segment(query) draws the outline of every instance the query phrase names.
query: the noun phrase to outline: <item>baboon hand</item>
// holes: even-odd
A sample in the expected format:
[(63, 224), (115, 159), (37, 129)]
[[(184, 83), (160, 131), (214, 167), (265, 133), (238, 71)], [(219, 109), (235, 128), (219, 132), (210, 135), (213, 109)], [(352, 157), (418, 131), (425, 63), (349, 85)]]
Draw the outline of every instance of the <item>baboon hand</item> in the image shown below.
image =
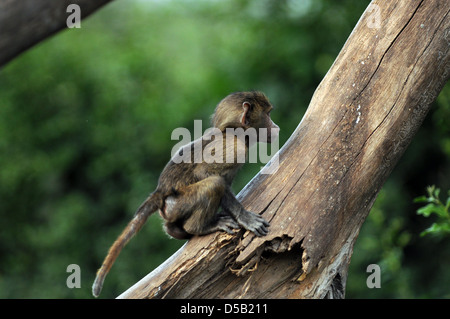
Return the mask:
[(234, 234), (236, 232), (232, 231), (235, 229), (239, 229), (240, 227), (239, 225), (231, 216), (227, 215), (224, 215), (220, 216), (217, 224), (217, 228), (230, 234)]
[(268, 234), (268, 228), (270, 225), (263, 217), (259, 215), (249, 211), (243, 210), (243, 211), (237, 218), (237, 222), (246, 229), (252, 232), (256, 235), (259, 236), (264, 236)]

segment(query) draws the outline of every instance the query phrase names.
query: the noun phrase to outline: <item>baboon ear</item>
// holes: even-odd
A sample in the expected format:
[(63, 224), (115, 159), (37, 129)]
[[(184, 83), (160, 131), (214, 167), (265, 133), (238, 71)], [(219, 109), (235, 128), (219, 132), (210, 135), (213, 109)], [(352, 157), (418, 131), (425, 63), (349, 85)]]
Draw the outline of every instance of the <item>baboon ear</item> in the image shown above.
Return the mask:
[(249, 102), (243, 102), (242, 106), (243, 110), (240, 121), (242, 125), (248, 125), (249, 123), (247, 117), (251, 106)]

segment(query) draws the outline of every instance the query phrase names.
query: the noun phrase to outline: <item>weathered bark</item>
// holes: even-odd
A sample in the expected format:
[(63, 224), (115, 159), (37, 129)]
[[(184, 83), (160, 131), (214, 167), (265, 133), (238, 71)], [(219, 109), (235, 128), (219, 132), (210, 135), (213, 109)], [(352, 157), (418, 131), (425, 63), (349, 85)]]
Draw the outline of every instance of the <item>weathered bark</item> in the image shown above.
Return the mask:
[(259, 238), (242, 231), (235, 236), (223, 233), (193, 238), (168, 260), (124, 293), (118, 298), (320, 298), (343, 297), (352, 249), (360, 229), (380, 189), (422, 122), (435, 98), (449, 78), (450, 70), (449, 51), (450, 35), (449, 0), (393, 1), (374, 1), (380, 10), (380, 28), (371, 28), (376, 10), (366, 10), (336, 60), (316, 91), (302, 121), (278, 154), (280, 163), (278, 171), (272, 175), (257, 175), (242, 191), (238, 197), (247, 209), (260, 213), (272, 223), (269, 236)]
[(80, 6), (82, 19), (86, 17), (102, 6), (112, 0), (19, 0), (0, 0), (0, 67), (5, 64), (24, 51), (60, 30), (67, 27), (67, 18), (71, 14), (66, 12), (67, 8), (70, 4), (76, 4)]

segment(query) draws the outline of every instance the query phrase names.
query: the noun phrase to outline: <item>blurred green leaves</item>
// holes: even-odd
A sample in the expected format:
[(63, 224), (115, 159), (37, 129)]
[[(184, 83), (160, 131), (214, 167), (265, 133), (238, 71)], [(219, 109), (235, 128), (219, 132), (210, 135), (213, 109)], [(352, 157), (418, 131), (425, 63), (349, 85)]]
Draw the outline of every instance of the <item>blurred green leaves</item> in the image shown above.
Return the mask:
[(437, 215), (438, 220), (434, 223), (427, 229), (421, 233), (421, 237), (429, 234), (440, 235), (446, 235), (450, 234), (450, 215), (449, 211), (450, 205), (450, 190), (448, 193), (448, 197), (445, 203), (441, 202), (439, 197), (440, 193), (440, 189), (433, 185), (427, 187), (428, 196), (421, 196), (414, 199), (414, 203), (428, 203), (427, 205), (422, 207), (417, 210), (417, 214), (421, 215), (425, 217), (429, 217), (433, 214)]

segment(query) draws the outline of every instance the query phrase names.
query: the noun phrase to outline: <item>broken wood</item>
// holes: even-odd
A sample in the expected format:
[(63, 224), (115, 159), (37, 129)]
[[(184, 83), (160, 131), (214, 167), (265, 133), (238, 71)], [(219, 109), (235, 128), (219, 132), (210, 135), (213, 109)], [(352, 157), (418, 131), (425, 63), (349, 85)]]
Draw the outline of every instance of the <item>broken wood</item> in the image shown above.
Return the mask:
[[(263, 215), (271, 224), (270, 233), (265, 237), (256, 237), (250, 233), (242, 231), (235, 235), (219, 232), (206, 236), (193, 238), (164, 263), (122, 294), (118, 298), (340, 298), (344, 296), (348, 268), (354, 244), (362, 224), (367, 216), (380, 189), (421, 124), (431, 105), (449, 78), (450, 70), (449, 48), (450, 40), (449, 1), (429, 0), (393, 1), (373, 1), (361, 18), (329, 71), (317, 89), (299, 126), (279, 152), (279, 167), (274, 175), (257, 175), (237, 196), (247, 209)], [(379, 11), (379, 25), (373, 23), (374, 8)]]

